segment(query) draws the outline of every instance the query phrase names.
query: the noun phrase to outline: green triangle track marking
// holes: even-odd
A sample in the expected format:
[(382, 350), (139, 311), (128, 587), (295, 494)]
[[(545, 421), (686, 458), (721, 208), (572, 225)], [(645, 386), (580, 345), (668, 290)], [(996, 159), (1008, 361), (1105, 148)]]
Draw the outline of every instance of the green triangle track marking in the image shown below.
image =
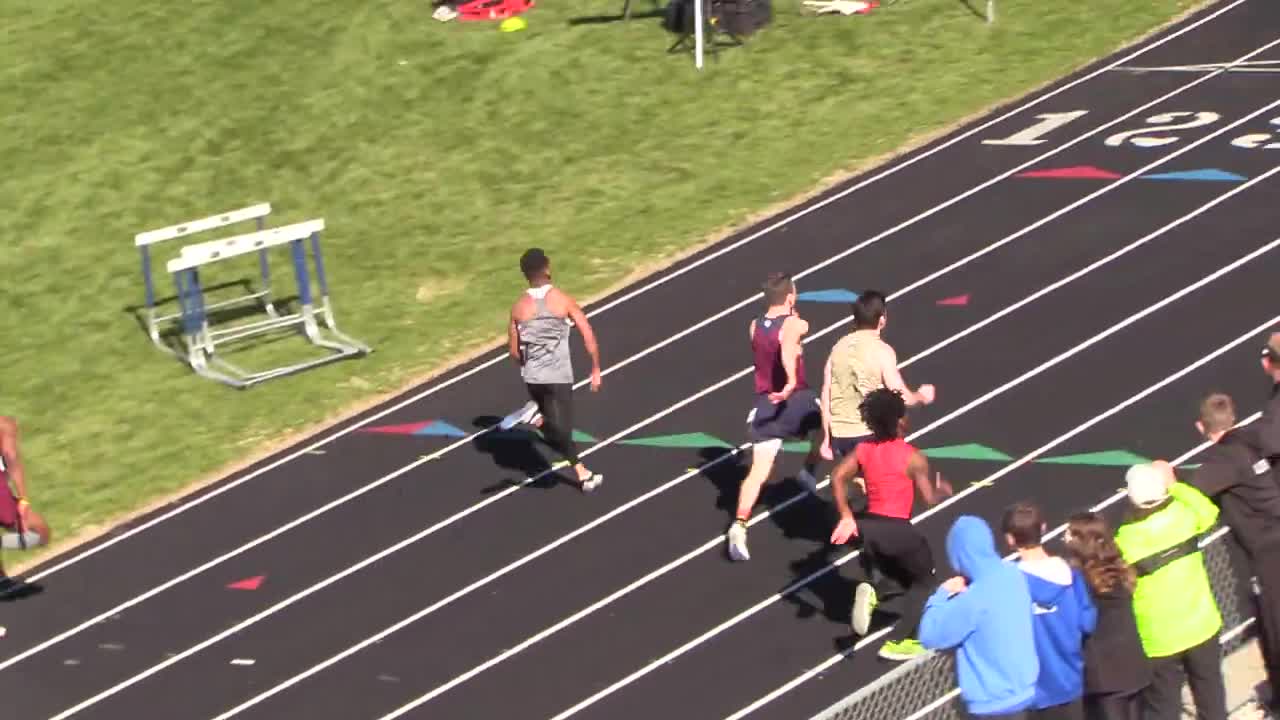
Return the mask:
[(1106, 466), (1127, 466), (1151, 462), (1151, 460), (1125, 450), (1111, 450), (1041, 459), (1037, 463)]
[(580, 430), (575, 429), (572, 434), (572, 439), (577, 442), (593, 443), (598, 442), (596, 438)]
[(619, 444), (672, 448), (703, 448), (707, 447), (732, 448), (733, 446), (720, 439), (705, 433), (696, 432), (692, 433), (679, 434), (620, 441)]
[(971, 443), (967, 444), (957, 445), (921, 450), (925, 456), (931, 458), (991, 461), (1011, 461), (1012, 457), (1000, 451), (978, 444)]

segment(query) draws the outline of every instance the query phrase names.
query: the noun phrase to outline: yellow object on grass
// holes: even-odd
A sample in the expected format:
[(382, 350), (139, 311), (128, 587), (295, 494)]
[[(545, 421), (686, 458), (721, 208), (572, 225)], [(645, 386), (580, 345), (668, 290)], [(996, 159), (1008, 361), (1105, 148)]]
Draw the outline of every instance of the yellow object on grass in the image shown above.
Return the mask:
[(513, 16), (502, 21), (499, 28), (503, 32), (514, 32), (522, 30), (527, 27), (527, 22), (523, 17), (517, 16)]

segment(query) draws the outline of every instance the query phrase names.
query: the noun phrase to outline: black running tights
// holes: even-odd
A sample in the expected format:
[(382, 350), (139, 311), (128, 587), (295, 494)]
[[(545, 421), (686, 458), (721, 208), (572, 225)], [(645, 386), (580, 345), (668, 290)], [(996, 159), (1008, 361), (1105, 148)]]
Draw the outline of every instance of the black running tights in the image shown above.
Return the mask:
[(544, 437), (550, 446), (572, 464), (576, 465), (580, 462), (573, 436), (573, 421), (572, 404), (573, 386), (569, 382), (555, 384), (527, 384), (529, 395), (537, 404), (543, 419), (541, 429)]

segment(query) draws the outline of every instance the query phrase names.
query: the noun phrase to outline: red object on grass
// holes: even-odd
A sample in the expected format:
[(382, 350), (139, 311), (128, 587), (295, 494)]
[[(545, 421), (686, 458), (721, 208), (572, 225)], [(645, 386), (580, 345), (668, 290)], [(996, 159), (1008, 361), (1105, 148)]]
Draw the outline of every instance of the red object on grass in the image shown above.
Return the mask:
[(459, 14), (459, 21), (477, 21), (500, 20), (522, 14), (536, 4), (534, 0), (471, 0), (457, 5), (456, 10)]

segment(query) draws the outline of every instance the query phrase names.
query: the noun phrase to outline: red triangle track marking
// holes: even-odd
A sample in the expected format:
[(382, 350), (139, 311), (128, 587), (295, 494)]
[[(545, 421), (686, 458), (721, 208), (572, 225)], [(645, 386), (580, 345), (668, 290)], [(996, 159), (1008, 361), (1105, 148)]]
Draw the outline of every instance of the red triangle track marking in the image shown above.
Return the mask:
[(1075, 166), (1071, 167), (1036, 170), (1020, 173), (1016, 177), (1037, 178), (1091, 179), (1117, 179), (1123, 176), (1113, 172), (1092, 166)]
[(941, 306), (966, 306), (969, 302), (970, 298), (969, 294), (961, 295), (943, 299), (936, 302), (936, 305)]
[(411, 435), (433, 424), (435, 420), (429, 420), (425, 421), (398, 425), (377, 426), (367, 428), (363, 428), (358, 432), (367, 433), (392, 434), (398, 434)]
[(266, 579), (266, 575), (260, 575), (235, 582), (227, 585), (227, 589), (252, 591), (258, 589)]

